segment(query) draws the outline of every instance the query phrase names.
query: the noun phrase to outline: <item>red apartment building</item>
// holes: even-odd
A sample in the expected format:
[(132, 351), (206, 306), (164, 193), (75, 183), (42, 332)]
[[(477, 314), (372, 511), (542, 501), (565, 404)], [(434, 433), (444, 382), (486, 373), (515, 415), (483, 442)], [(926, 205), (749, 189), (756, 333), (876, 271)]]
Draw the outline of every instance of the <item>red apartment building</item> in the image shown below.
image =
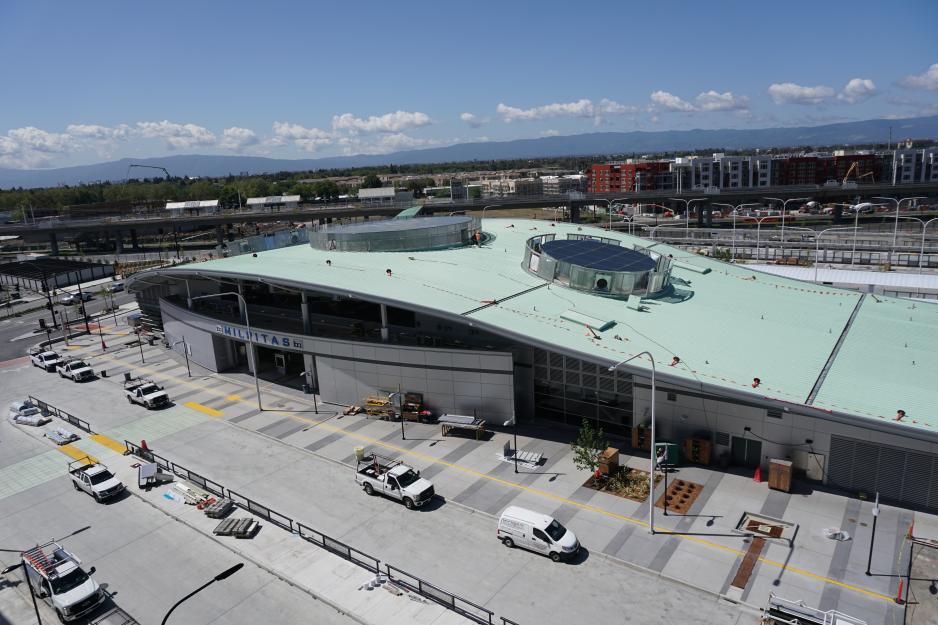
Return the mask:
[(659, 189), (658, 182), (662, 174), (670, 173), (670, 161), (649, 161), (636, 163), (593, 164), (588, 173), (588, 191), (596, 193), (609, 192), (619, 192), (650, 191)]

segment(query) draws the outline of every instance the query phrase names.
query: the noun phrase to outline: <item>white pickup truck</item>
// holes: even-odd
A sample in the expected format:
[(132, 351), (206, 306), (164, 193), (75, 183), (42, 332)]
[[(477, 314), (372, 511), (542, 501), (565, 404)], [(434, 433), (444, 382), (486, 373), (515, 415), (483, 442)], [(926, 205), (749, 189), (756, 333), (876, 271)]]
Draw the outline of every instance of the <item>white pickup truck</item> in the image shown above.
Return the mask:
[(29, 354), (32, 365), (38, 367), (42, 368), (49, 372), (55, 371), (57, 366), (61, 362), (61, 358), (56, 352), (47, 350), (36, 349), (34, 350), (30, 350)]
[(59, 377), (68, 378), (76, 382), (93, 379), (95, 376), (93, 369), (82, 360), (68, 360), (60, 362), (56, 367)]
[(75, 490), (84, 491), (91, 495), (96, 501), (100, 503), (118, 495), (124, 490), (124, 485), (105, 465), (93, 462), (89, 457), (70, 462), (68, 466), (69, 474)]
[(134, 379), (124, 382), (124, 391), (127, 398), (128, 402), (140, 404), (148, 409), (161, 407), (169, 404), (169, 398), (165, 390), (152, 381), (145, 379)]
[(96, 572), (93, 566), (87, 572), (82, 569), (80, 560), (57, 543), (51, 542), (34, 548), (22, 553), (22, 560), (25, 565), (26, 577), (30, 590), (34, 596), (46, 602), (56, 613), (60, 621), (69, 622), (77, 620), (91, 613), (107, 599), (103, 589), (90, 577)]
[(369, 495), (382, 494), (393, 499), (401, 501), (407, 509), (412, 509), (423, 506), (434, 497), (434, 487), (430, 481), (420, 477), (419, 473), (403, 463), (373, 454), (359, 461), (356, 474), (356, 482), (362, 485), (365, 493)]

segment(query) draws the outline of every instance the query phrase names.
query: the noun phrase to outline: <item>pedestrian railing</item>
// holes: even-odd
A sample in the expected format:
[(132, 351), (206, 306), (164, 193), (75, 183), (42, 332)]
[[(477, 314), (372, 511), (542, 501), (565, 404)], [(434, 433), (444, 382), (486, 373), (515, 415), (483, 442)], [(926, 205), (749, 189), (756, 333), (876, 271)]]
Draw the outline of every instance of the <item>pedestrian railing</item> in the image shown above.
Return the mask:
[(439, 604), (478, 623), (493, 625), (494, 612), (438, 587), (418, 577), (386, 563), (385, 566), (389, 580)]
[(39, 408), (43, 413), (57, 417), (67, 422), (77, 428), (91, 434), (95, 433), (88, 422), (74, 416), (69, 413), (30, 395), (27, 399)]
[[(146, 461), (156, 463), (159, 467), (187, 480), (216, 495), (230, 499), (238, 507), (273, 524), (296, 534), (301, 538), (376, 574), (381, 572), (380, 560), (345, 543), (276, 511), (201, 475), (150, 450), (125, 440), (125, 447), (132, 454)], [(394, 566), (384, 563), (388, 579), (399, 585), (480, 624), (496, 625), (494, 612)], [(520, 625), (514, 621), (500, 616), (502, 625)]]

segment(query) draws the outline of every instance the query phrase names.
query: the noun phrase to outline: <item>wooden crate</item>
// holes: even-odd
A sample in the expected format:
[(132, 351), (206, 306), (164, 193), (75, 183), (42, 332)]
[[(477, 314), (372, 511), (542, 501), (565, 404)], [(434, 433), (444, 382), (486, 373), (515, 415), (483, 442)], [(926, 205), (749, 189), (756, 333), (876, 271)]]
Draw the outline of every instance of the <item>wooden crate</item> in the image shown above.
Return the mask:
[(698, 438), (689, 438), (684, 440), (682, 449), (684, 457), (689, 462), (704, 465), (709, 465), (711, 460), (712, 448), (711, 440)]
[(769, 465), (769, 477), (768, 484), (769, 488), (786, 492), (791, 492), (792, 468), (792, 462), (787, 460), (771, 459)]
[(641, 426), (632, 427), (631, 438), (631, 446), (636, 449), (650, 450), (651, 440), (651, 433), (650, 428), (646, 428)]
[(610, 447), (600, 454), (598, 469), (602, 474), (611, 475), (616, 473), (619, 468), (619, 449)]

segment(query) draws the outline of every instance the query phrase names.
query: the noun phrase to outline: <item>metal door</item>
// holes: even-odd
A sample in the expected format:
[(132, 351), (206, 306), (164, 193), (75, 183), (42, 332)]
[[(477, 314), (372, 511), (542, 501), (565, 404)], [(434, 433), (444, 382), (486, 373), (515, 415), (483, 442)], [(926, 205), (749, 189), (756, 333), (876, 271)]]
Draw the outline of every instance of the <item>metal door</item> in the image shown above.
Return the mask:
[(733, 436), (731, 443), (731, 459), (734, 466), (749, 468), (753, 469), (761, 464), (761, 441), (740, 437)]

